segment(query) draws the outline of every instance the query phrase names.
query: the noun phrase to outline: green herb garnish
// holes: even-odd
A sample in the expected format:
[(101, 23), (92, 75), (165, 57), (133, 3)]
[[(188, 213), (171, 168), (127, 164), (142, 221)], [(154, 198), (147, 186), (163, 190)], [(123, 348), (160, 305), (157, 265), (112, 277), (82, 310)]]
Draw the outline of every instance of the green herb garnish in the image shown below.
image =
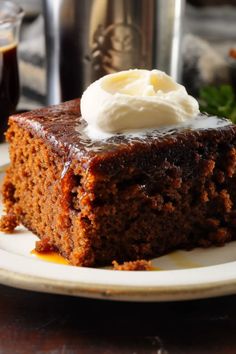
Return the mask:
[(205, 112), (209, 114), (227, 118), (231, 120), (236, 124), (236, 97), (232, 86), (228, 85), (222, 85), (217, 87), (213, 86), (208, 86), (201, 89), (200, 92), (199, 103), (201, 112)]

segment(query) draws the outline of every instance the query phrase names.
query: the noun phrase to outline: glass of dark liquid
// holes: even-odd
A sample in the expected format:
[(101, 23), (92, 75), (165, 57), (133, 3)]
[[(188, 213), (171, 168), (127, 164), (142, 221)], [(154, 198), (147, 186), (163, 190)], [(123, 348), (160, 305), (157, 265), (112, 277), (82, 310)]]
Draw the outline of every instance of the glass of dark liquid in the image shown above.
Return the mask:
[(18, 68), (17, 49), (19, 37), (19, 32), (21, 23), (24, 13), (22, 9), (17, 5), (8, 1), (0, 1), (0, 142), (4, 142), (4, 134), (7, 128), (8, 118), (12, 113), (14, 113), (18, 102), (20, 93), (19, 76)]

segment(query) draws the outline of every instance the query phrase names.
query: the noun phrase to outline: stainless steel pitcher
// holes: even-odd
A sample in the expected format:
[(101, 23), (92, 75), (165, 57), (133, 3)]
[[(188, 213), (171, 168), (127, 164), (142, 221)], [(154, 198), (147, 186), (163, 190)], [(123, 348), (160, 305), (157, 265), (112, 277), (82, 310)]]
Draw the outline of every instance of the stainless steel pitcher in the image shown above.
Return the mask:
[(185, 0), (48, 0), (44, 0), (45, 31), (46, 35), (47, 67), (47, 80), (48, 104), (54, 104), (80, 96), (86, 87), (93, 81), (106, 74), (132, 68), (157, 68), (165, 71), (178, 80), (180, 73), (180, 44), (184, 5)]

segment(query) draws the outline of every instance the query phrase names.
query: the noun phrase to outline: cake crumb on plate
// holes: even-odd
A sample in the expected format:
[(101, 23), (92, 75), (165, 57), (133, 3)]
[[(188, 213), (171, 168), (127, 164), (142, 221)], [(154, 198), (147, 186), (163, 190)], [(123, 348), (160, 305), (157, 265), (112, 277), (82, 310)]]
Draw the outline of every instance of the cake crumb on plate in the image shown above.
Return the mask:
[(153, 270), (153, 268), (151, 262), (151, 261), (144, 260), (142, 259), (143, 260), (138, 260), (134, 261), (124, 262), (123, 264), (119, 264), (117, 261), (113, 261), (112, 263), (113, 267), (114, 270), (127, 271), (148, 271)]
[(18, 225), (19, 224), (16, 215), (12, 214), (8, 214), (3, 216), (0, 218), (0, 231), (8, 233), (12, 233), (14, 230)]

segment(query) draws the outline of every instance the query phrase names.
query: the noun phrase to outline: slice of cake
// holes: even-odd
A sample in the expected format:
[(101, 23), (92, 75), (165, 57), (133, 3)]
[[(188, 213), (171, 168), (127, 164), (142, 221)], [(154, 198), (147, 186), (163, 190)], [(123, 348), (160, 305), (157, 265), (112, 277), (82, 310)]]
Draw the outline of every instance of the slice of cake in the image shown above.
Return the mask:
[(84, 133), (84, 123), (80, 117), (80, 100), (75, 100), (53, 107), (39, 110), (11, 117), (7, 138), (10, 144), (11, 165), (7, 172), (3, 187), (3, 196), (6, 212), (10, 215), (15, 215), (20, 222), (39, 236), (41, 240), (37, 247), (42, 250), (56, 249), (73, 264), (88, 266), (107, 264), (115, 259), (119, 261), (132, 260), (153, 257), (177, 248), (191, 248), (197, 246), (221, 245), (236, 237), (236, 212), (235, 208), (236, 194), (236, 127), (226, 121), (214, 118), (200, 117), (195, 126), (171, 130), (157, 130), (142, 138), (127, 137), (120, 135), (101, 141), (93, 141)]
[(11, 165), (6, 174), (3, 187), (3, 196), (6, 212), (12, 220), (17, 220), (39, 236), (40, 240), (37, 244), (37, 250), (56, 250), (75, 265), (89, 266), (110, 264), (114, 260), (119, 262), (151, 258), (178, 248), (189, 249), (198, 246), (222, 245), (236, 237), (236, 126), (226, 120), (214, 117), (200, 116), (184, 124), (169, 128), (165, 127), (149, 130), (141, 134), (117, 134), (101, 139), (94, 139), (87, 133), (85, 120), (80, 117), (80, 99), (60, 104), (60, 105), (10, 117), (7, 138), (10, 144)]

